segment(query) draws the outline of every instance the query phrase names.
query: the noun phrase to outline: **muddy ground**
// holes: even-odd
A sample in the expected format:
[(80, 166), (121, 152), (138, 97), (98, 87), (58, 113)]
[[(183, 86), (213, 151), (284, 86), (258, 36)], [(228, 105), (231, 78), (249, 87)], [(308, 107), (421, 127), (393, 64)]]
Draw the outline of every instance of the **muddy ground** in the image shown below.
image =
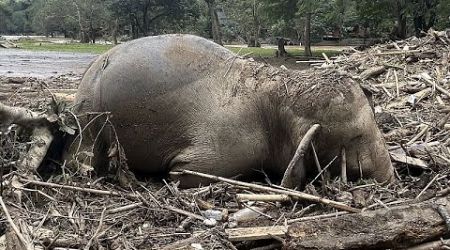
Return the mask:
[(81, 75), (87, 67), (91, 61), (97, 57), (97, 55), (85, 53), (53, 52), (46, 52), (30, 51), (14, 49), (0, 49), (0, 76), (7, 77), (34, 77), (43, 79), (56, 76), (72, 74), (76, 76)]

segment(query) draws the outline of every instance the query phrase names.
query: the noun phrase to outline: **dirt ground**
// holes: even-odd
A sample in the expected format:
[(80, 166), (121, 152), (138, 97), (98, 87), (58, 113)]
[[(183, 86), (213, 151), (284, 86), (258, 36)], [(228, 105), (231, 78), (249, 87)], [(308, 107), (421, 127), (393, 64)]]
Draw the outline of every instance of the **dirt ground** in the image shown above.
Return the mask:
[[(64, 167), (64, 163), (56, 162), (61, 168), (45, 182), (17, 170), (17, 165), (30, 146), (29, 138), (21, 134), (16, 126), (0, 134), (0, 156), (2, 160), (1, 189), (7, 207), (25, 240), (43, 249), (282, 249), (369, 249), (402, 248), (437, 240), (440, 247), (444, 247), (446, 219), (450, 227), (450, 216), (436, 212), (439, 205), (435, 199), (449, 195), (450, 171), (449, 94), (450, 84), (450, 39), (432, 33), (423, 39), (402, 41), (378, 46), (367, 51), (343, 56), (332, 62), (316, 66), (320, 70), (336, 69), (352, 75), (373, 93), (375, 113), (391, 153), (398, 181), (385, 187), (368, 179), (355, 183), (344, 183), (338, 179), (321, 179), (319, 175), (307, 186), (305, 193), (338, 202), (364, 212), (353, 215), (322, 202), (312, 202), (294, 199), (266, 201), (245, 200), (242, 196), (268, 193), (246, 186), (221, 182), (209, 186), (185, 190), (179, 189), (176, 183), (142, 179), (131, 184), (113, 176), (97, 176), (90, 168), (70, 169)], [(26, 107), (36, 111), (46, 110), (53, 94), (70, 95), (75, 91), (83, 71), (95, 56), (87, 54), (28, 52), (12, 50), (0, 50), (0, 103)], [(271, 60), (254, 58), (276, 65), (299, 69), (297, 64), (280, 59)], [(0, 220), (0, 236), (9, 228), (10, 223), (3, 214)], [(280, 192), (279, 187), (270, 183), (253, 183), (269, 186)], [(412, 218), (409, 212), (410, 207), (417, 208)], [(377, 217), (378, 211), (383, 211), (381, 217)]]

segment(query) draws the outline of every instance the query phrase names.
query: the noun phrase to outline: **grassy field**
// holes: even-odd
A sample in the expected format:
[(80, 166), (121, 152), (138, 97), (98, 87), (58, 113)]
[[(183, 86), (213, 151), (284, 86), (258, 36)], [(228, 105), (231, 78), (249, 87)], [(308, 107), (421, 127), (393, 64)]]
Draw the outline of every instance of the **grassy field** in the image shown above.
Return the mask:
[[(250, 56), (267, 58), (274, 57), (277, 49), (273, 48), (257, 48), (241, 47), (243, 48), (238, 47), (224, 46), (234, 52), (239, 54), (240, 55), (246, 55), (250, 54)], [(331, 57), (340, 54), (340, 50), (320, 49), (320, 47), (314, 47), (312, 50), (314, 56), (322, 57), (322, 53), (326, 53), (327, 55)], [(290, 54), (288, 55), (295, 56), (302, 56), (304, 55), (304, 51), (303, 47), (298, 46), (296, 47), (291, 46), (285, 50)]]
[(28, 50), (49, 51), (74, 52), (100, 54), (108, 50), (115, 45), (98, 44), (94, 44), (72, 43), (58, 43), (42, 42), (30, 40), (22, 40), (15, 43), (19, 46), (17, 47)]
[[(108, 50), (115, 45), (99, 44), (93, 44), (71, 43), (53, 43), (45, 41), (25, 40), (21, 40), (15, 43), (21, 48), (28, 50), (51, 51), (73, 52), (92, 53), (96, 54), (100, 54)], [(270, 58), (275, 56), (276, 49), (272, 47), (266, 48), (252, 48), (244, 47), (228, 46), (224, 46), (227, 48), (236, 53), (239, 53), (239, 55), (248, 55), (253, 57), (257, 57)], [(341, 52), (337, 49), (336, 50), (330, 49), (322, 49), (319, 47), (313, 47), (313, 56), (319, 56), (324, 52), (329, 56), (335, 56)], [(292, 56), (300, 56), (304, 54), (304, 50), (301, 46), (295, 47), (291, 46), (287, 48), (287, 52)]]

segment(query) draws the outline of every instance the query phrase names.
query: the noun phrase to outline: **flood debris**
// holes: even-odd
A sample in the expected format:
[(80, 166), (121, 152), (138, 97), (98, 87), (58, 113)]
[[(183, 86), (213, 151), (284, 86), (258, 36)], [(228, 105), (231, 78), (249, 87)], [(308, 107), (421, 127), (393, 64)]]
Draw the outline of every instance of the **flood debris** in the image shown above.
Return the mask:
[[(339, 157), (341, 174), (333, 180), (329, 176), (327, 166), (311, 166), (319, 172), (301, 192), (288, 185), (284, 187), (268, 182), (245, 182), (189, 171), (178, 173), (196, 175), (219, 181), (209, 186), (180, 190), (177, 183), (140, 178), (121, 186), (115, 176), (96, 176), (94, 172), (82, 168), (74, 169), (54, 158), (39, 165), (53, 174), (40, 177), (41, 172), (21, 166), (28, 152), (32, 152), (35, 144), (50, 142), (34, 140), (30, 133), (15, 125), (3, 127), (0, 136), (0, 185), (2, 211), (0, 224), (7, 249), (169, 249), (310, 249), (401, 248), (424, 249), (448, 246), (449, 217), (450, 113), (450, 31), (431, 31), (426, 36), (377, 45), (364, 51), (354, 52), (334, 58), (324, 56), (324, 60), (312, 65), (318, 70), (332, 70), (349, 76), (358, 81), (372, 99), (374, 114), (384, 134), (396, 171), (397, 182), (385, 186), (370, 180), (361, 180), (355, 183), (347, 180), (344, 148)], [(24, 78), (18, 79), (0, 78), (0, 101), (4, 104), (31, 110), (40, 116), (59, 109), (47, 107), (56, 96), (60, 103), (70, 103), (70, 99), (58, 98), (67, 94), (72, 95), (77, 85), (72, 76), (45, 79)], [(314, 147), (314, 138), (306, 140), (299, 148)], [(64, 112), (55, 112), (59, 117), (55, 121), (60, 127), (66, 120), (60, 118)], [(302, 150), (299, 155), (292, 165), (302, 164)], [(61, 132), (70, 133), (70, 127)], [(68, 106), (57, 105), (61, 110)]]

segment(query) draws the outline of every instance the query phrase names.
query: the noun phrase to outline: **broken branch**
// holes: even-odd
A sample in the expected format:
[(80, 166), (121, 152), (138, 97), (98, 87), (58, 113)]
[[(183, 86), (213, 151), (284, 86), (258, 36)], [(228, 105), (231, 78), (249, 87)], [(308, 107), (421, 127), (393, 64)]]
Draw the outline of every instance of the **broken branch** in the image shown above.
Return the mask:
[(46, 117), (24, 108), (20, 107), (13, 107), (5, 105), (0, 102), (0, 125), (6, 127), (15, 124), (27, 127), (41, 125), (45, 125), (49, 123)]

